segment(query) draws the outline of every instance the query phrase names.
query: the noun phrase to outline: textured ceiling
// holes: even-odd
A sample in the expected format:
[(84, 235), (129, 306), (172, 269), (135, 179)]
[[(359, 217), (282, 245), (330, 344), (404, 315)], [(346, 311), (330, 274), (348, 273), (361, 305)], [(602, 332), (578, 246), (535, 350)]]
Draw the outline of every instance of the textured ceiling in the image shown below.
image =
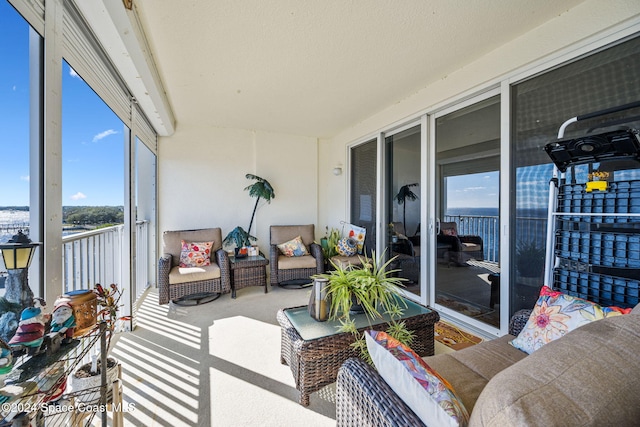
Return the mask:
[(326, 138), (407, 97), (477, 58), (575, 6), (580, 0), (308, 0), (135, 0), (135, 4), (178, 126), (201, 123), (213, 126), (267, 131)]

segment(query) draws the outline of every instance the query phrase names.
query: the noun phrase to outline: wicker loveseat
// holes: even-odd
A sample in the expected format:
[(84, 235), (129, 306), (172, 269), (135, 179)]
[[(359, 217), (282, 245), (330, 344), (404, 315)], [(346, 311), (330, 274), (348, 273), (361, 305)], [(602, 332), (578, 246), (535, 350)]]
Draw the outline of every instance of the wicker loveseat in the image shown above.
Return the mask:
[[(529, 355), (509, 345), (514, 335), (507, 335), (455, 352), (427, 357), (423, 359), (452, 385), (470, 415), (470, 426), (569, 426), (638, 425), (640, 412), (640, 306), (634, 309), (631, 314), (603, 319), (586, 324), (547, 344)], [(338, 373), (336, 407), (337, 426), (423, 426), (424, 424), (382, 378), (375, 369), (359, 359), (350, 359), (343, 364)]]
[[(166, 304), (170, 301), (178, 300), (190, 295), (213, 293), (227, 293), (231, 291), (230, 272), (230, 262), (227, 254), (222, 248), (222, 235), (220, 227), (194, 230), (168, 231), (163, 232), (163, 251), (158, 263), (158, 287), (160, 304)], [(210, 257), (211, 265), (197, 268), (179, 268), (182, 247), (181, 240), (188, 242), (213, 242)]]

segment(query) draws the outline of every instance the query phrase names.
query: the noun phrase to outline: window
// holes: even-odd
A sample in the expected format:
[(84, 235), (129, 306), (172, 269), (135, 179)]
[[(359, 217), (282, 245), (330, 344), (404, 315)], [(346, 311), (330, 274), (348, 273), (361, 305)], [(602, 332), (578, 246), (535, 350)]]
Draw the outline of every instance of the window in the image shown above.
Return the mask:
[[(515, 208), (515, 217), (510, 229), (515, 230), (511, 237), (515, 244), (511, 248), (511, 285), (511, 314), (519, 309), (532, 307), (537, 297), (545, 266), (540, 262), (533, 262), (532, 254), (538, 254), (535, 259), (539, 261), (539, 250), (544, 250), (549, 184), (553, 169), (550, 159), (543, 150), (544, 145), (557, 139), (558, 129), (569, 118), (637, 101), (640, 97), (640, 37), (637, 37), (514, 85), (512, 90), (513, 108), (512, 139), (515, 149), (512, 154), (514, 166), (512, 173), (516, 196), (512, 202)], [(598, 127), (607, 122), (616, 125), (629, 125), (636, 128), (640, 127), (640, 108), (571, 124), (565, 133), (565, 138), (598, 131)]]

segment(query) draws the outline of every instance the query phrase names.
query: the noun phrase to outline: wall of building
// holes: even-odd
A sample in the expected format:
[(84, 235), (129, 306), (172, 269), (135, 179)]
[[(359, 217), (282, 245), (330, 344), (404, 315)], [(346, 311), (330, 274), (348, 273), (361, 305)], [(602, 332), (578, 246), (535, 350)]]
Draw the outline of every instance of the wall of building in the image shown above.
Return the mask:
[(317, 223), (318, 179), (318, 161), (317, 140), (313, 138), (243, 130), (215, 128), (208, 125), (184, 127), (177, 123), (175, 133), (170, 137), (164, 137), (159, 139), (159, 200), (159, 231), (218, 227), (222, 228), (223, 236), (237, 226), (248, 228), (255, 201), (244, 188), (256, 181), (244, 178), (248, 172), (270, 181), (277, 196), (268, 204), (262, 200), (259, 204), (251, 233), (258, 238), (257, 245), (268, 254), (269, 226), (273, 224), (290, 224)]

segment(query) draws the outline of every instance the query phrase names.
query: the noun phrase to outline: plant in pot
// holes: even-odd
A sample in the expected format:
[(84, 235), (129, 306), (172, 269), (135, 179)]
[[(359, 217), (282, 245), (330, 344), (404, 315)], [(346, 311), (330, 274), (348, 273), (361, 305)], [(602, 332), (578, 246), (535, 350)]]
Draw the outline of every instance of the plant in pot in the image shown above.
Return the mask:
[(270, 203), (271, 199), (275, 198), (275, 194), (272, 186), (268, 181), (258, 176), (246, 173), (245, 178), (257, 181), (243, 189), (249, 191), (249, 195), (256, 198), (249, 226), (247, 230), (245, 230), (240, 226), (235, 227), (223, 240), (223, 243), (229, 244), (232, 243), (235, 245), (235, 252), (236, 256), (246, 256), (246, 252), (241, 254), (241, 249), (250, 246), (252, 241), (256, 241), (258, 239), (254, 236), (250, 235), (250, 233), (259, 201), (262, 199)]
[(324, 259), (326, 264), (325, 267), (330, 267), (330, 259), (334, 256), (338, 255), (337, 247), (338, 243), (341, 238), (341, 232), (336, 228), (331, 228), (330, 231), (327, 225), (326, 230), (325, 237), (321, 238), (321, 246), (323, 254)]
[(405, 279), (393, 276), (399, 271), (388, 268), (396, 257), (392, 258), (385, 262), (383, 257), (377, 259), (374, 252), (371, 258), (364, 256), (362, 260), (362, 267), (354, 267), (350, 265), (333, 265), (333, 270), (326, 273), (314, 276), (327, 279), (327, 297), (330, 301), (329, 318), (340, 322), (340, 332), (346, 332), (354, 335), (355, 341), (351, 344), (360, 354), (363, 359), (371, 363), (370, 357), (367, 350), (364, 335), (356, 328), (353, 316), (362, 312), (366, 315), (370, 325), (373, 320), (383, 319), (383, 314), (387, 314), (390, 319), (386, 332), (404, 344), (410, 347), (415, 333), (407, 329), (405, 322), (400, 320), (406, 305), (400, 291), (402, 283)]
[[(93, 353), (91, 362), (80, 366), (70, 377), (70, 391), (76, 394), (76, 399), (81, 401), (94, 403), (100, 401), (101, 371), (102, 367), (98, 355)], [(122, 292), (116, 284), (111, 284), (106, 290), (101, 284), (96, 284), (94, 288), (99, 308), (97, 316), (105, 325), (106, 329), (104, 332), (106, 340), (105, 348), (100, 350), (108, 354), (111, 344), (111, 340), (116, 328), (116, 324), (119, 319), (117, 315), (119, 308), (119, 302)], [(119, 362), (113, 356), (107, 356), (107, 393), (111, 391), (112, 384), (118, 377), (118, 370)], [(86, 394), (81, 392), (87, 390)], [(90, 389), (95, 389), (89, 393)]]

